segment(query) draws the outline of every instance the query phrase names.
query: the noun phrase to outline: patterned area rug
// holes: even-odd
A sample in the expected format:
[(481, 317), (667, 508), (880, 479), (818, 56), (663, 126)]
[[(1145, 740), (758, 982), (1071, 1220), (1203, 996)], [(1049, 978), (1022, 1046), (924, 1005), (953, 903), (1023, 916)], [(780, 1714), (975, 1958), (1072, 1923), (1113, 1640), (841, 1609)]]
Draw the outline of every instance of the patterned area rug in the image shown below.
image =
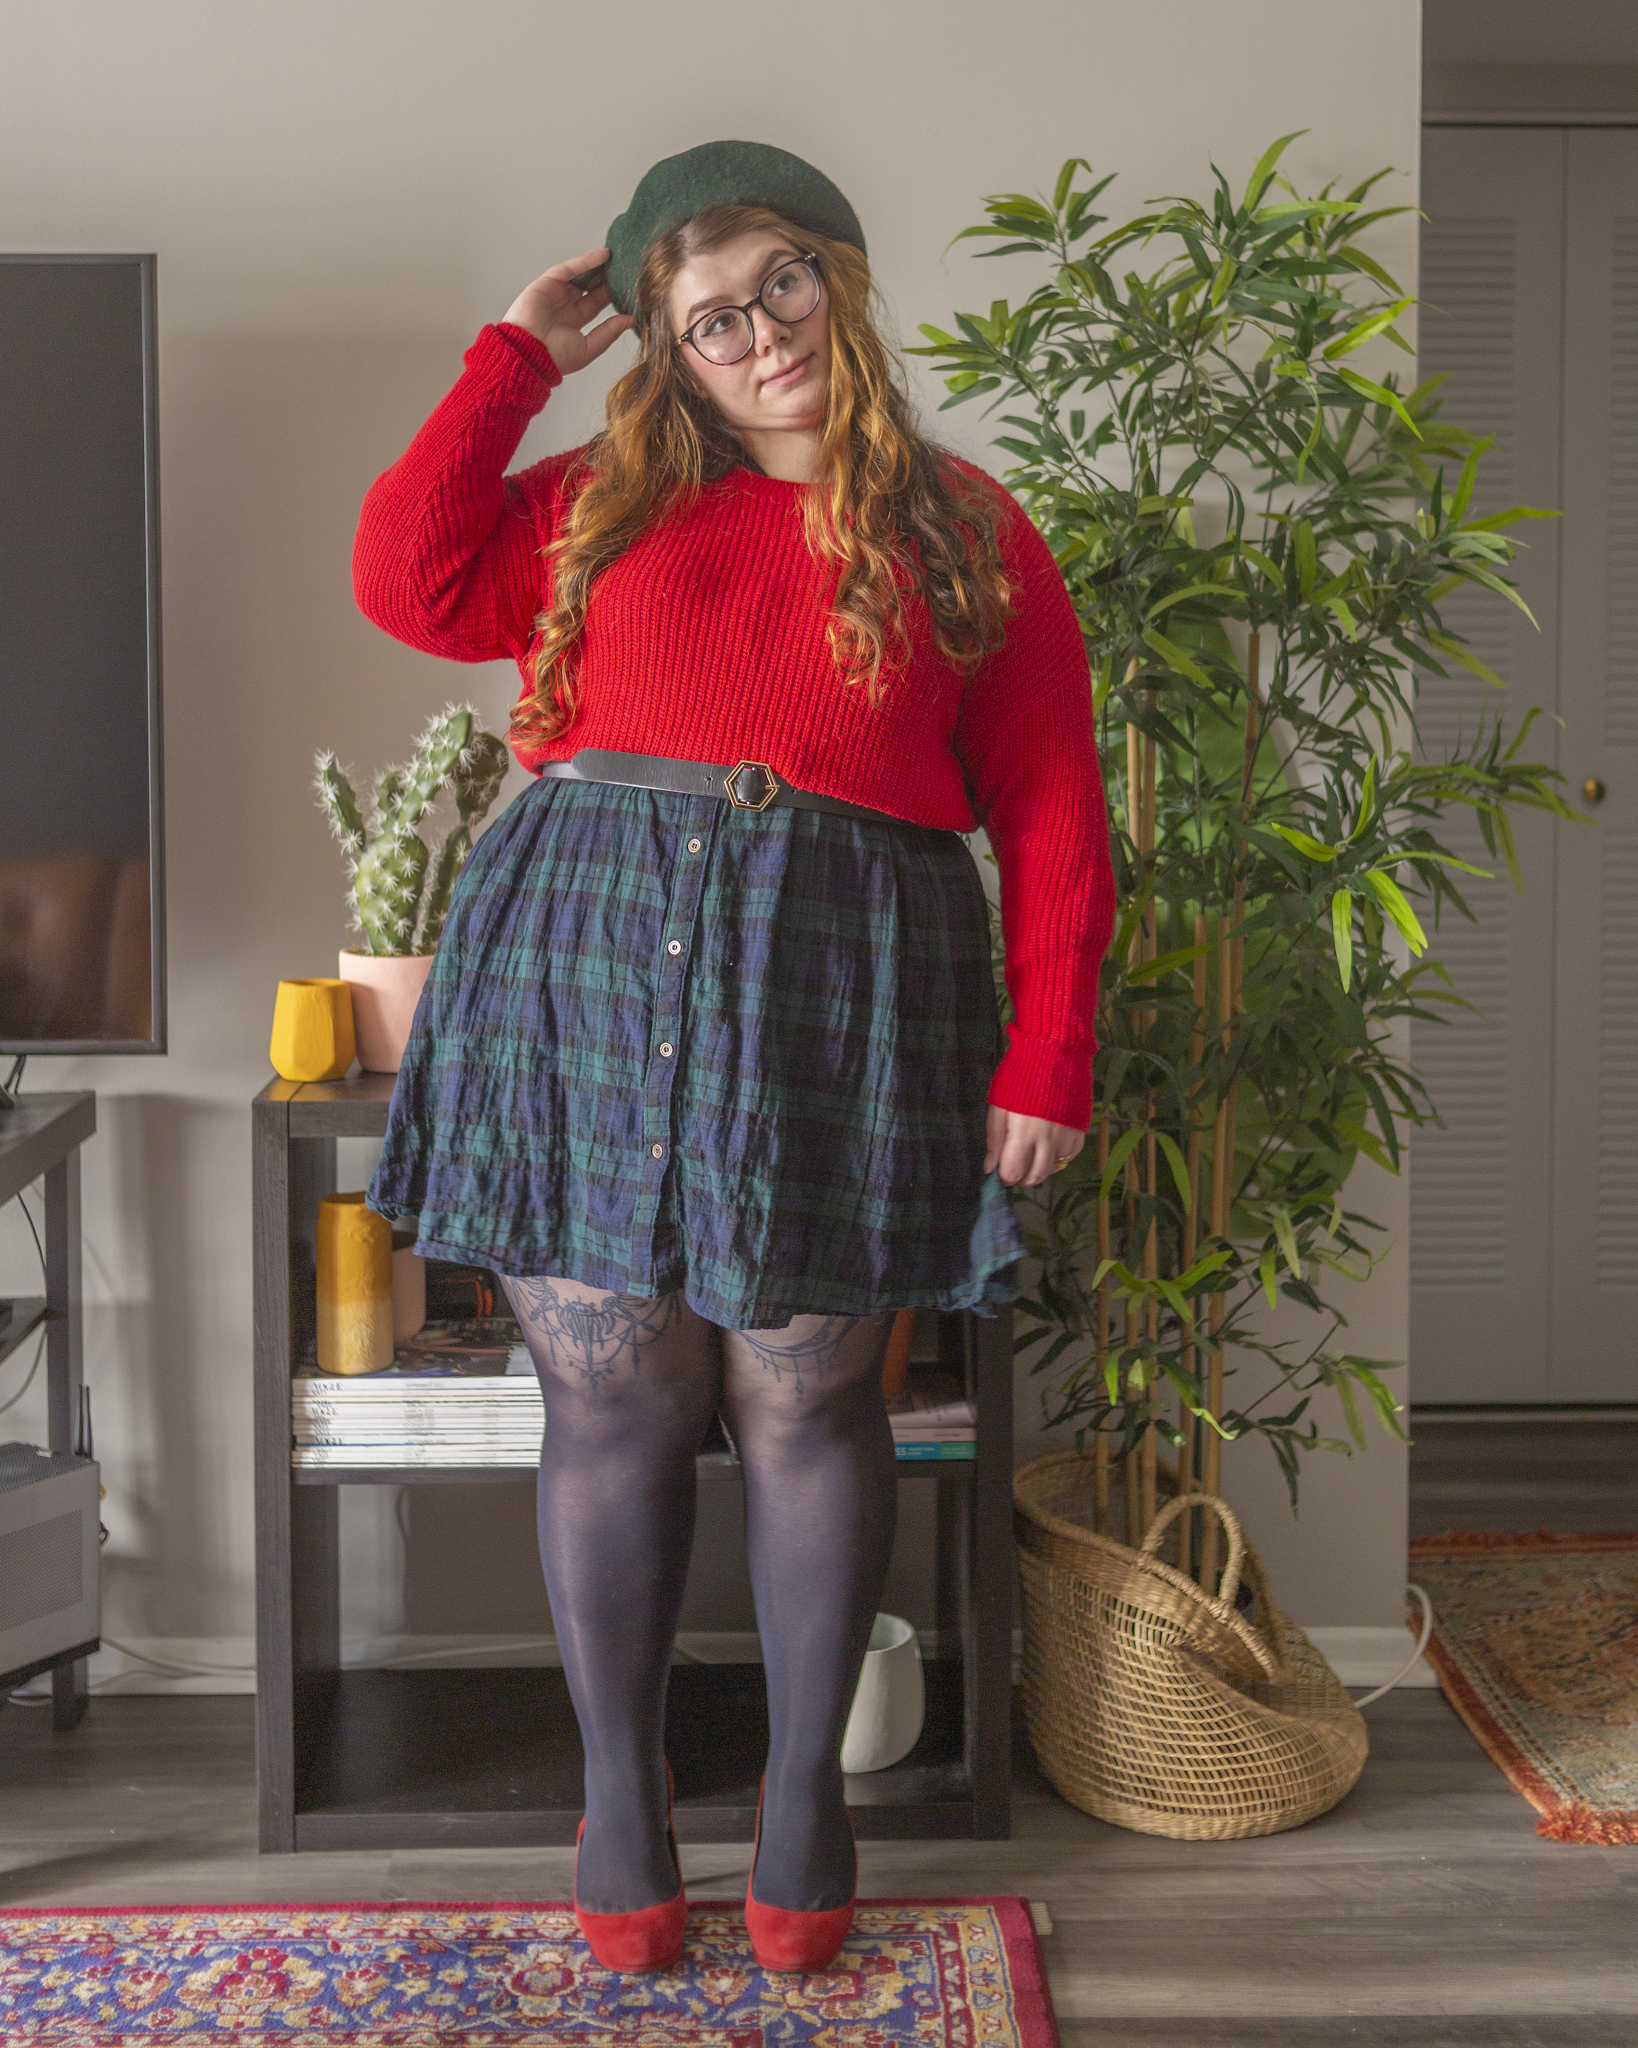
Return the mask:
[(598, 1967), (564, 1904), (171, 1907), (0, 1911), (0, 2041), (8, 2048), (146, 2048), (163, 2039), (212, 2048), (332, 2048), (509, 2048), (524, 2041), (584, 2048), (1057, 2048), (1056, 2030), (1030, 1911), (1019, 1897), (863, 1901), (836, 1964), (823, 1973), (764, 1973), (755, 1965), (738, 1902), (691, 1902), (684, 1958), (671, 1972), (628, 1976)]
[(1610, 1845), (1638, 1845), (1638, 1532), (1561, 1534), (1454, 1532), (1412, 1540), (1411, 1572), (1428, 1593), (1435, 1609), (1435, 1630), (1427, 1652), (1448, 1699), (1514, 1786), (1542, 1816), (1536, 1832), (1552, 1839)]

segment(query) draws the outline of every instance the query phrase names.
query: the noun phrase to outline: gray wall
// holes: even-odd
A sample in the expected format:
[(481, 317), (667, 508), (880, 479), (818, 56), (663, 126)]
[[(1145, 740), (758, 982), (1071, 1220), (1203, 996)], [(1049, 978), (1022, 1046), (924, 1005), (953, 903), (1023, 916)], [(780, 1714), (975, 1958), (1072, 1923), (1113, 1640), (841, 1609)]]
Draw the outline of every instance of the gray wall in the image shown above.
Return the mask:
[[(160, 1061), (39, 1063), (30, 1085), (99, 1088), (103, 1126), (87, 1157), (88, 1358), (108, 1490), (108, 1631), (128, 1641), (221, 1646), (249, 1635), (252, 1607), (249, 1453), (249, 1098), (262, 1083), (273, 989), (280, 976), (325, 973), (345, 935), (340, 865), (308, 790), (316, 746), (372, 769), (449, 695), (469, 693), (502, 726), (515, 672), (454, 669), (389, 642), (354, 611), (347, 562), (360, 496), (457, 373), (461, 348), (542, 267), (596, 242), (651, 160), (716, 134), (775, 139), (829, 168), (858, 207), (901, 335), (1015, 288), (1022, 270), (945, 248), (990, 191), (1045, 186), (1072, 153), (1122, 175), (1112, 199), (1134, 213), (1154, 194), (1206, 187), (1212, 158), (1237, 182), (1273, 136), (1305, 128), (1286, 161), (1306, 186), (1395, 165), (1389, 199), (1415, 200), (1419, 15), (1415, 0), (1308, 1), (1024, 0), (1003, 14), (969, 0), (885, 7), (867, 0), (756, 14), (722, 0), (602, 7), (513, 0), (292, 0), (276, 8), (126, 0), (7, 1), (0, 9), (0, 241), (22, 248), (159, 251), (173, 1051)], [(1298, 1533), (1255, 1450), (1234, 1461), (1233, 1484), (1301, 1619), (1371, 1625), (1397, 1619), (1403, 1575), (1403, 1459), (1383, 1445), (1315, 1473)], [(425, 1564), (404, 1587), (391, 1497), (359, 1489), (348, 1500), (350, 1629), (454, 1628), (453, 1584), (488, 1587), (466, 1624), (511, 1633), (541, 1625), (523, 1510), (493, 1503), (480, 1518), (415, 1502), (408, 1527)], [(583, 441), (626, 348), (555, 395), (524, 456)], [(695, 1625), (745, 1625), (730, 1529), (710, 1535)], [(1367, 1288), (1370, 1351), (1404, 1355), (1404, 1276), (1393, 1262)], [(27, 1240), (14, 1214), (0, 1217), (0, 1287), (28, 1282)], [(1376, 239), (1391, 270), (1415, 277), (1414, 215)], [(976, 411), (954, 412), (939, 431), (982, 458), (988, 430)], [(19, 1437), (41, 1429), (33, 1393), (6, 1420)], [(1034, 1414), (1035, 1386), (1020, 1382), (1020, 1419)], [(1385, 1211), (1402, 1242), (1402, 1188)]]

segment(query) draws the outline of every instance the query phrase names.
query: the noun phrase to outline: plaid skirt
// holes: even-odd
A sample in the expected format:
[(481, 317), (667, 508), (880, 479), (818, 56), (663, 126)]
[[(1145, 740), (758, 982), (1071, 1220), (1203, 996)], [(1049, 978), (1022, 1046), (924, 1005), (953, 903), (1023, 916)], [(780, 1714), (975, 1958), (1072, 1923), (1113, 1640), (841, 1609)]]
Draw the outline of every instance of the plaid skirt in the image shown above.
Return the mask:
[(909, 1307), (987, 1311), (1015, 1297), (1023, 1244), (1007, 1187), (983, 1168), (987, 1091), (1002, 1050), (982, 881), (963, 838), (943, 830), (778, 808), (756, 815), (704, 797), (540, 778), (480, 838), (461, 875), (398, 1077), (369, 1204), (392, 1219), (417, 1218), (417, 1250), (519, 1277), (555, 1276), (641, 1298), (681, 1289), (698, 1314), (725, 1328), (775, 1328), (809, 1312), (863, 1315)]

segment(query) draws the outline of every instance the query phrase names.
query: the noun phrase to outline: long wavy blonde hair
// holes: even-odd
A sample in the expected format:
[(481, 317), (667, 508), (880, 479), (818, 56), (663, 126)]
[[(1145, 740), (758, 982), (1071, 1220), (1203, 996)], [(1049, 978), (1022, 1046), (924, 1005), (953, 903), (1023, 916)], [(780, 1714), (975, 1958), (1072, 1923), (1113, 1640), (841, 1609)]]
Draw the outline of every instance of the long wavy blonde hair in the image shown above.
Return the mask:
[(651, 522), (687, 505), (694, 494), (748, 460), (748, 449), (691, 376), (671, 332), (670, 287), (684, 263), (751, 230), (771, 230), (818, 257), (827, 290), (831, 356), (826, 408), (813, 482), (804, 495), (804, 535), (815, 558), (841, 564), (827, 634), (840, 675), (879, 702), (884, 662), (909, 650), (903, 593), (920, 590), (940, 653), (964, 673), (1002, 643), (1012, 604), (998, 535), (996, 503), (917, 430), (901, 359), (882, 339), (878, 298), (862, 251), (801, 229), (764, 206), (710, 206), (654, 241), (644, 257), (637, 284), (638, 362), (608, 394), (606, 429), (583, 450), (576, 492), (562, 530), (545, 552), (553, 565), (553, 601), (535, 622), (541, 640), (533, 662), (533, 692), (521, 699), (511, 719), (514, 740), (537, 745), (558, 735), (575, 717), (578, 649), (595, 578), (623, 555)]

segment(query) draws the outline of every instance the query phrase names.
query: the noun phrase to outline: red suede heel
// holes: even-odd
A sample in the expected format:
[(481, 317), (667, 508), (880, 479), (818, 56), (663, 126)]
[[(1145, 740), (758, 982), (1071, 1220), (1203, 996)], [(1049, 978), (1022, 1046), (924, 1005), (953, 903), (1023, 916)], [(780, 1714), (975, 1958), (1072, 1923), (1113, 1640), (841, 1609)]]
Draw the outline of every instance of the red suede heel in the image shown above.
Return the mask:
[(821, 1969), (832, 1963), (852, 1925), (857, 1895), (844, 1907), (810, 1912), (781, 1909), (755, 1900), (753, 1888), (765, 1778), (760, 1786), (752, 1866), (747, 1885), (745, 1912), (748, 1932), (758, 1964), (768, 1971), (805, 1971)]
[[(668, 1834), (680, 1881), (675, 1899), (625, 1913), (593, 1913), (580, 1908), (576, 1897), (574, 1909), (579, 1928), (599, 1963), (612, 1971), (658, 1971), (673, 1966), (681, 1956), (687, 1917), (687, 1901), (670, 1809), (674, 1802), (674, 1786), (668, 1761)], [(585, 1824), (584, 1816), (577, 1832), (577, 1855)]]

